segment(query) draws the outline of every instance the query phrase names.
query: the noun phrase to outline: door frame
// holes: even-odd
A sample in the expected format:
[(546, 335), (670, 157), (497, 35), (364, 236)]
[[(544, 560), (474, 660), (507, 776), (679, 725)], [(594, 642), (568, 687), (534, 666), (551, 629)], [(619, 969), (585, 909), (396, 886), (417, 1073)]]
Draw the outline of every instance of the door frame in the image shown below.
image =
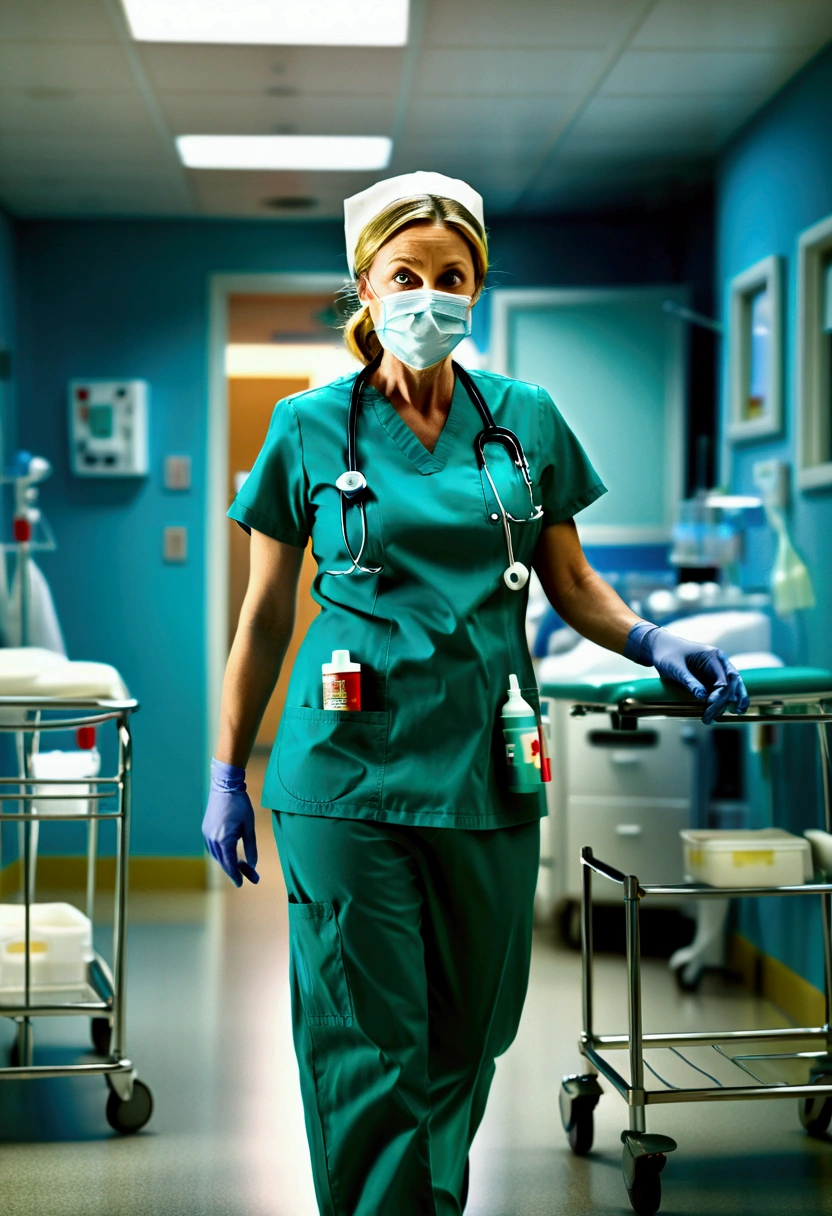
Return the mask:
[(305, 295), (337, 291), (351, 282), (346, 275), (335, 273), (241, 273), (212, 273), (209, 280), (208, 386), (205, 584), (206, 592), (206, 750), (209, 763), (218, 731), (223, 678), (227, 660), (229, 559), (226, 509), (228, 446), (228, 399), (225, 357), (228, 335), (228, 297), (234, 294)]
[[(676, 511), (684, 490), (685, 408), (687, 376), (687, 350), (683, 322), (668, 315), (669, 340), (665, 379), (665, 401), (667, 428), (665, 447), (664, 520), (661, 525), (632, 525), (578, 524), (583, 543), (601, 545), (664, 544), (671, 540)], [(511, 315), (515, 310), (546, 309), (593, 303), (606, 303), (642, 300), (648, 295), (660, 295), (681, 305), (687, 305), (689, 293), (684, 285), (645, 284), (637, 287), (590, 289), (532, 288), (498, 288), (490, 293), (491, 314), (490, 333), (490, 368), (496, 372), (511, 377)]]

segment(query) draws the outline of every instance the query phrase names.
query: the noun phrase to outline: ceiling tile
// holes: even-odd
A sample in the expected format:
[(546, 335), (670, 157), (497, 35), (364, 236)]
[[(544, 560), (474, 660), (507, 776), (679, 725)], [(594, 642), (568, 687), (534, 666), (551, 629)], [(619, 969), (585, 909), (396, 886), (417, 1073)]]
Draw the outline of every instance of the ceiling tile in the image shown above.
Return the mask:
[(565, 119), (571, 111), (571, 103), (565, 99), (555, 97), (491, 98), (460, 98), (449, 108), (445, 99), (420, 97), (413, 100), (407, 114), (404, 130), (407, 137), (455, 136), (463, 147), (468, 138), (492, 134), (500, 138), (527, 140), (546, 139)]
[(815, 49), (832, 37), (832, 7), (827, 0), (696, 0), (661, 0), (642, 26), (631, 43), (632, 49), (709, 49), (716, 50), (766, 48), (777, 50), (808, 47)]
[(433, 0), (429, 7), (424, 38), (425, 46), (486, 47), (505, 49), (521, 47), (532, 48), (605, 48), (614, 42), (642, 5), (643, 0), (515, 0), (510, 3), (503, 0)]
[(0, 5), (0, 41), (93, 42), (118, 42), (118, 31), (101, 0), (4, 0)]
[(588, 138), (600, 139), (609, 143), (619, 138), (636, 138), (640, 135), (657, 137), (671, 135), (682, 142), (707, 139), (714, 150), (726, 139), (755, 107), (759, 98), (740, 95), (689, 97), (655, 95), (643, 97), (597, 97), (587, 108), (570, 134), (567, 147), (569, 151)]
[(126, 54), (120, 46), (107, 43), (87, 43), (76, 45), (57, 42), (22, 42), (0, 41), (0, 80), (3, 88), (67, 88), (79, 91), (103, 89), (133, 91), (136, 86)]
[(747, 92), (770, 95), (795, 72), (807, 56), (805, 51), (786, 50), (708, 51), (627, 51), (607, 78), (601, 91), (602, 95), (690, 94), (715, 93), (725, 94)]
[(44, 178), (39, 180), (23, 179), (7, 186), (0, 179), (0, 192), (4, 204), (15, 214), (21, 216), (102, 216), (124, 217), (139, 216), (172, 216), (188, 214), (180, 192), (160, 182), (149, 181), (138, 184), (129, 181), (122, 184), (115, 184), (104, 181), (90, 183), (74, 181), (69, 184)]
[[(236, 214), (268, 216), (279, 218), (343, 218), (343, 199), (366, 188), (384, 175), (348, 172), (341, 173), (255, 172), (241, 171), (234, 173), (207, 171), (189, 172), (192, 191), (198, 200), (201, 215), (232, 215)], [(288, 197), (314, 198), (317, 204), (308, 211), (278, 211), (266, 204), (269, 200)]]
[(603, 66), (604, 54), (597, 50), (532, 50), (492, 49), (474, 50), (454, 49), (428, 49), (422, 54), (414, 83), (415, 92), (451, 96), (554, 94), (574, 94), (588, 89)]
[(287, 98), (269, 97), (263, 93), (227, 94), (165, 92), (160, 95), (160, 102), (172, 132), (179, 134), (389, 134), (394, 114), (393, 100), (383, 96), (299, 96)]
[(142, 44), (138, 49), (151, 83), (161, 92), (256, 93), (271, 89), (277, 95), (313, 94), (356, 95), (395, 95), (398, 89), (403, 51), (386, 48), (324, 48), (213, 46)]
[(161, 141), (151, 121), (146, 103), (137, 93), (103, 91), (78, 93), (68, 89), (65, 93), (32, 96), (29, 92), (18, 90), (0, 90), (0, 133), (14, 133), (22, 136), (78, 133), (82, 137), (92, 138), (102, 133), (110, 132), (122, 142), (152, 133), (157, 143)]

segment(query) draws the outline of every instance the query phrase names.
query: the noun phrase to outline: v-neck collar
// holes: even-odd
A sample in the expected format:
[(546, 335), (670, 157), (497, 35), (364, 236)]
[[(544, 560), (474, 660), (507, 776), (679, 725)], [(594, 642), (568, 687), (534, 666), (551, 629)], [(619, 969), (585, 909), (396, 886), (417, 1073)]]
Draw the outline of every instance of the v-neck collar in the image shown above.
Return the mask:
[(363, 392), (368, 394), (381, 424), (396, 444), (420, 472), (427, 475), (442, 470), (446, 464), (451, 445), (459, 429), (460, 410), (464, 405), (459, 396), (466, 396), (465, 389), (456, 377), (448, 414), (433, 451), (429, 451), (415, 433), (402, 418), (391, 402), (371, 385), (365, 386)]

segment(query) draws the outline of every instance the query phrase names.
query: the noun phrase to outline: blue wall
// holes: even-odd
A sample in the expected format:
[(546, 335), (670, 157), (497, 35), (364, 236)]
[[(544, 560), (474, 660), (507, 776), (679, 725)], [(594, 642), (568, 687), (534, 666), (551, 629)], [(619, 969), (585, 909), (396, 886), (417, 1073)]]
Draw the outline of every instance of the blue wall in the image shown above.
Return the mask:
[[(217, 272), (345, 271), (342, 230), (338, 222), (136, 221), (18, 222), (19, 413), (21, 442), (52, 460), (56, 472), (41, 496), (57, 535), (59, 550), (42, 561), (52, 586), (71, 657), (94, 658), (116, 664), (144, 707), (136, 719), (136, 805), (133, 852), (148, 855), (195, 855), (201, 851), (199, 828), (205, 791), (205, 562), (208, 275)], [(666, 282), (694, 278), (699, 300), (709, 289), (710, 260), (696, 256), (684, 241), (685, 214), (497, 222), (491, 230), (496, 285), (515, 286)], [(145, 377), (151, 385), (151, 476), (144, 481), (108, 484), (71, 478), (67, 464), (65, 391), (70, 377)], [(193, 459), (193, 491), (171, 499), (161, 486), (161, 461), (165, 452), (189, 452)], [(190, 541), (188, 565), (166, 567), (161, 560), (162, 527), (172, 522), (188, 526)], [(481, 343), (487, 332), (487, 298), (478, 322)], [(707, 202), (698, 221), (700, 232), (708, 228)]]
[[(785, 269), (785, 425), (782, 437), (734, 446), (730, 472), (733, 490), (754, 493), (751, 469), (756, 460), (775, 457), (796, 463), (796, 406), (795, 402), (797, 239), (801, 231), (832, 212), (832, 143), (829, 117), (832, 112), (832, 48), (821, 54), (742, 131), (720, 160), (717, 178), (717, 281), (721, 295), (723, 316), (727, 315), (730, 278), (770, 253), (783, 256)], [(775, 625), (775, 648), (789, 661), (832, 666), (832, 492), (794, 493), (790, 522), (795, 544), (812, 571), (818, 601), (816, 609)], [(742, 927), (762, 949), (788, 963), (817, 985), (822, 986), (819, 918), (802, 906), (806, 901), (767, 901), (742, 909)], [(811, 739), (798, 739), (792, 727), (784, 752), (774, 757), (773, 774), (781, 825), (797, 831), (820, 824), (817, 766), (810, 754)], [(742, 576), (748, 586), (765, 584), (775, 555), (769, 529), (754, 529)], [(723, 380), (723, 424), (727, 423), (728, 395), (726, 376)]]

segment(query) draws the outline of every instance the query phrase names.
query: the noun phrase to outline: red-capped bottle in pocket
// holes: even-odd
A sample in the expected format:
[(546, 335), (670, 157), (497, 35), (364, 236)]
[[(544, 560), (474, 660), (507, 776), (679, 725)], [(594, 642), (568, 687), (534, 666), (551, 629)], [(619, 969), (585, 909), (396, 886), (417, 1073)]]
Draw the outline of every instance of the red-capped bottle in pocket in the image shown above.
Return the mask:
[(323, 709), (328, 710), (361, 710), (361, 665), (351, 661), (349, 650), (335, 650), (332, 654), (332, 662), (322, 664), (323, 696)]

